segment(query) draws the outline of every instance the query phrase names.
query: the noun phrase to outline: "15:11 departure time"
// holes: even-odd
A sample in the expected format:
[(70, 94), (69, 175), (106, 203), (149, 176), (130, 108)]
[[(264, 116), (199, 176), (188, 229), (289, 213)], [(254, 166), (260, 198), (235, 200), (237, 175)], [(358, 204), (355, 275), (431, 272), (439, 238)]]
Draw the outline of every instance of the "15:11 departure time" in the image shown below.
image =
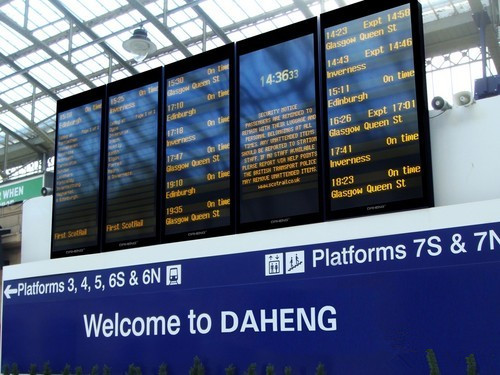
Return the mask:
[(299, 69), (286, 69), (273, 73), (268, 74), (260, 77), (261, 82), (261, 86), (264, 87), (267, 85), (279, 84), (280, 83), (295, 79), (299, 77)]

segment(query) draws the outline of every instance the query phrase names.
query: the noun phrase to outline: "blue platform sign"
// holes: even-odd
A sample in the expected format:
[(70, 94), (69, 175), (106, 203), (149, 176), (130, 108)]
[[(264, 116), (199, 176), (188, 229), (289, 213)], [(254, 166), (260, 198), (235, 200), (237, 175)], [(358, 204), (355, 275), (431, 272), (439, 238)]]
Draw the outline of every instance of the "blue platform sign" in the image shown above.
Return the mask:
[(314, 374), (319, 363), (323, 363), (328, 374), (429, 374), (426, 349), (435, 351), (442, 374), (465, 374), (465, 357), (473, 353), (481, 374), (500, 374), (500, 288), (500, 222), (484, 224), (243, 253), (13, 280), (6, 280), (3, 287), (2, 364), (18, 363), (21, 372), (27, 373), (30, 365), (49, 362), (54, 372), (60, 372), (66, 364), (81, 366), (87, 374), (93, 365), (110, 366), (112, 374), (124, 374), (131, 363), (140, 367), (143, 374), (156, 374), (160, 364), (167, 363), (170, 374), (186, 374), (197, 355), (204, 364), (206, 374), (221, 374), (232, 363), (242, 375), (250, 364), (255, 363), (259, 374), (264, 373), (267, 365), (272, 363), (278, 375), (289, 365), (293, 374)]

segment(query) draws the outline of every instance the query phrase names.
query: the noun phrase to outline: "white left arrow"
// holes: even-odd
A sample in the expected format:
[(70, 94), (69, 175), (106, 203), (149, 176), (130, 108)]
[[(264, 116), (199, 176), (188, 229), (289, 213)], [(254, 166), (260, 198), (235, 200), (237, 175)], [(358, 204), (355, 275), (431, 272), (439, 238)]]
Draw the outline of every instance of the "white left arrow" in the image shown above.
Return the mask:
[(5, 297), (8, 299), (10, 299), (12, 294), (17, 294), (18, 290), (14, 288), (11, 288), (11, 285), (9, 285), (5, 288), (4, 293)]

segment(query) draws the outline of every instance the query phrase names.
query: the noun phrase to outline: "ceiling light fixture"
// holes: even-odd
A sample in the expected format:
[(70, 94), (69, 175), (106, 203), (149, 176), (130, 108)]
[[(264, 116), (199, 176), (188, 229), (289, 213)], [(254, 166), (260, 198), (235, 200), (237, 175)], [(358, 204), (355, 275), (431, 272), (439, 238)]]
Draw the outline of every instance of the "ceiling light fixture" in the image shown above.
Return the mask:
[(125, 50), (133, 55), (134, 60), (138, 62), (142, 62), (148, 55), (156, 51), (156, 46), (148, 37), (147, 31), (141, 27), (134, 31), (132, 36), (128, 40), (124, 41), (122, 45)]

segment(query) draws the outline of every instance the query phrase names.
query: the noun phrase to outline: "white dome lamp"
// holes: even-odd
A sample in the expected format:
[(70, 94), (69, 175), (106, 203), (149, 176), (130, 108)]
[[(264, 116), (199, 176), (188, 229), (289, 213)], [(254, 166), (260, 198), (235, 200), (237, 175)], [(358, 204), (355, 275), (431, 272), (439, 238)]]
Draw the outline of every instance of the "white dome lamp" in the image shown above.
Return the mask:
[(148, 37), (147, 31), (141, 27), (134, 31), (132, 36), (128, 40), (124, 41), (122, 45), (125, 50), (130, 53), (134, 55), (134, 60), (138, 62), (142, 62), (150, 53), (154, 53), (156, 50), (156, 46)]

